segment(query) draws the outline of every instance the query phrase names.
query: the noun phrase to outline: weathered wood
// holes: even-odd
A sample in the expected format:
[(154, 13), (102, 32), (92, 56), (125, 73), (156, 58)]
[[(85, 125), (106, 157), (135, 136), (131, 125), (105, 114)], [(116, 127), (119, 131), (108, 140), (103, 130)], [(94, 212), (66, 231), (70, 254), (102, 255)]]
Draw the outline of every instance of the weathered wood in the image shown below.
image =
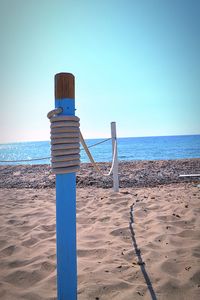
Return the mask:
[(69, 98), (74, 99), (75, 97), (75, 79), (73, 74), (69, 73), (59, 73), (55, 75), (55, 99), (62, 99)]

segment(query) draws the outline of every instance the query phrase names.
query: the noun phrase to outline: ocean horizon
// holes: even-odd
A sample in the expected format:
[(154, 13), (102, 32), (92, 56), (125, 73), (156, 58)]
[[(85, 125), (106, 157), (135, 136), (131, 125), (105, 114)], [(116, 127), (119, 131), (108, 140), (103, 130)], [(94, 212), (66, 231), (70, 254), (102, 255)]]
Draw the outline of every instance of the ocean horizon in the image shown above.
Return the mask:
[[(137, 137), (126, 137), (118, 138), (118, 157), (119, 161), (148, 160), (163, 160), (195, 158), (200, 158), (200, 135), (181, 135), (159, 136)], [(50, 164), (50, 141), (29, 141), (27, 142), (20, 142), (0, 144), (0, 165), (19, 164)], [(95, 139), (86, 139), (86, 141), (96, 162), (107, 162), (112, 160), (112, 144), (111, 139), (109, 140), (102, 138)], [(81, 163), (90, 162), (81, 146)], [(95, 144), (103, 141), (107, 141), (94, 147), (91, 147)], [(16, 162), (19, 160), (27, 160), (29, 161)], [(35, 160), (33, 159), (47, 158), (40, 160)]]

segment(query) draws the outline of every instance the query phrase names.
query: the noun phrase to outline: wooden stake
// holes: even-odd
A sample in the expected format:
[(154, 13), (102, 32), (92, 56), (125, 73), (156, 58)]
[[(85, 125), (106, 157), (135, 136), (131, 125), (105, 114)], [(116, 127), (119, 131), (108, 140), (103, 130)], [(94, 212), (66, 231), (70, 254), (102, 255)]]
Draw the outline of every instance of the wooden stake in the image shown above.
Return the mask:
[[(113, 188), (114, 192), (119, 192), (119, 186), (118, 169), (118, 160), (117, 147), (117, 143), (116, 126), (116, 122), (111, 122), (111, 129), (112, 145), (112, 151), (113, 155), (115, 154), (114, 164), (113, 169)], [(116, 150), (114, 154), (114, 152), (115, 142), (116, 144)]]
[[(73, 300), (77, 299), (77, 267), (76, 244), (76, 173), (70, 173), (66, 174), (56, 174), (56, 233), (57, 255), (57, 300)], [(74, 76), (69, 73), (60, 73), (55, 75), (55, 108), (62, 107), (63, 109), (62, 115), (75, 115), (75, 107)]]

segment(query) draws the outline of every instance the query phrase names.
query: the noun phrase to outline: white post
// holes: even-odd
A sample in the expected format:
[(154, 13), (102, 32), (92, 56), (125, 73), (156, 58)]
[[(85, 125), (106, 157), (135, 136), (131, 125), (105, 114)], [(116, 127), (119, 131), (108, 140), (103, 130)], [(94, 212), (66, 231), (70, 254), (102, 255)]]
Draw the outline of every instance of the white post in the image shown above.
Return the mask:
[[(118, 161), (117, 148), (117, 144), (116, 127), (116, 122), (111, 122), (111, 129), (112, 145), (112, 154), (115, 155), (114, 161), (113, 172), (113, 188), (114, 192), (119, 192), (119, 186), (118, 169)], [(115, 142), (116, 144), (116, 151), (114, 151), (115, 149)]]

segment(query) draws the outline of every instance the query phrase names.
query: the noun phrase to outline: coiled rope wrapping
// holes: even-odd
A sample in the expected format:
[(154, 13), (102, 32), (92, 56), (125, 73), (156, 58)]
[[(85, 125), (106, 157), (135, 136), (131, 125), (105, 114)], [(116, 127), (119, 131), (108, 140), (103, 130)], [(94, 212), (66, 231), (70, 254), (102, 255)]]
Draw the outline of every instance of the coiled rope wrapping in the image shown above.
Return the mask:
[(58, 115), (62, 112), (62, 108), (58, 108), (49, 112), (47, 116), (50, 120), (51, 124), (51, 157), (52, 170), (54, 174), (60, 174), (76, 172), (80, 169), (80, 156), (79, 131), (80, 133), (79, 126), (80, 128), (79, 118), (75, 116)]
[(109, 173), (105, 174), (103, 173), (94, 160), (90, 152), (80, 131), (79, 126), (80, 128), (79, 118), (75, 116), (68, 116), (58, 115), (62, 112), (62, 108), (56, 108), (48, 113), (47, 116), (50, 120), (51, 124), (51, 155), (52, 171), (56, 174), (61, 174), (66, 173), (77, 172), (80, 168), (80, 154), (79, 139), (91, 162), (96, 171), (100, 174), (104, 176), (110, 176), (113, 170), (116, 158), (117, 143), (115, 140), (113, 158), (111, 167)]

